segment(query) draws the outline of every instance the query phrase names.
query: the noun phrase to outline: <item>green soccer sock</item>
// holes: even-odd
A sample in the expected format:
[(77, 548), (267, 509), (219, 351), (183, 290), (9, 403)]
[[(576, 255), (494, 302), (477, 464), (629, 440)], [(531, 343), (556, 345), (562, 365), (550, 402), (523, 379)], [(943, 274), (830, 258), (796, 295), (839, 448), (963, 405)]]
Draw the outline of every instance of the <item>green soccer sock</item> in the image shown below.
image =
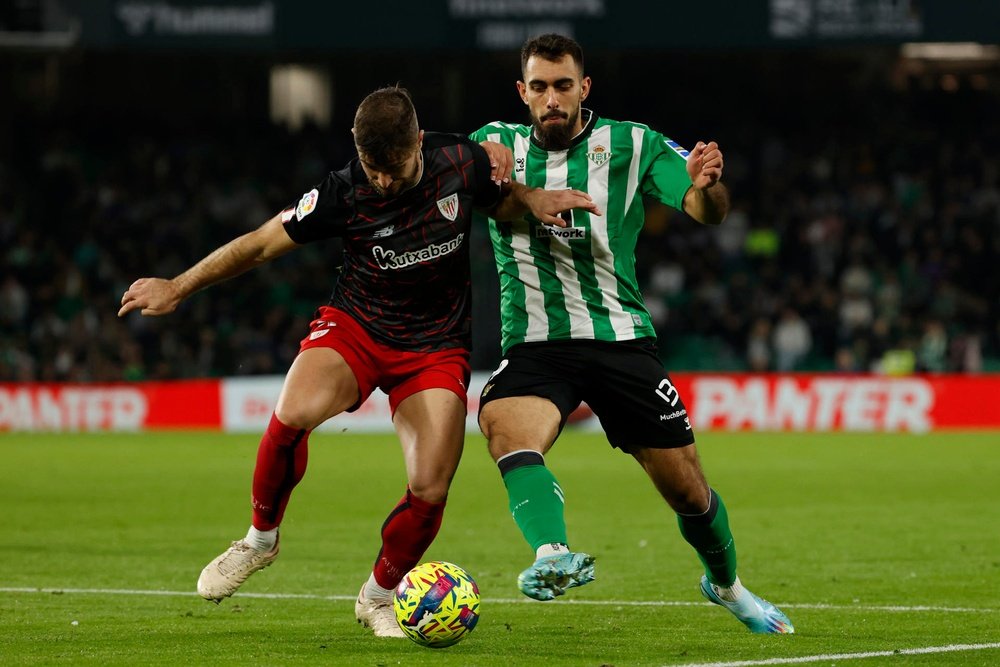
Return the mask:
[(499, 465), (508, 494), (511, 513), (526, 540), (536, 552), (542, 544), (568, 544), (564, 514), (564, 499), (562, 490), (552, 473), (545, 466), (543, 457), (533, 451), (524, 456), (519, 452), (509, 457), (521, 459), (515, 464), (509, 459), (502, 460)]
[(678, 514), (678, 522), (682, 536), (696, 551), (704, 566), (707, 578), (710, 582), (719, 586), (731, 586), (736, 579), (736, 550), (733, 536), (730, 530), (727, 511), (722, 500), (715, 491), (711, 490), (710, 507), (704, 514), (691, 516)]

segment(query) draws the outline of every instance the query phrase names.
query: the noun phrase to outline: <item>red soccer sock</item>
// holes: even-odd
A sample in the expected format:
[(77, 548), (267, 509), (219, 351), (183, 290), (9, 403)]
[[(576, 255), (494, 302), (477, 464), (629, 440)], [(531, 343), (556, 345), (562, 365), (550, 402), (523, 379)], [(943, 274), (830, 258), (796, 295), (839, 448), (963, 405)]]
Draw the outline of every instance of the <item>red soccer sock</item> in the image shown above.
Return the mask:
[(309, 430), (292, 428), (282, 424), (273, 413), (259, 446), (253, 478), (251, 503), (253, 511), (252, 525), (259, 530), (271, 530), (280, 524), (292, 491), (304, 476), (308, 457), (308, 440)]
[(440, 527), (446, 502), (436, 503), (429, 503), (415, 496), (408, 488), (406, 493), (384, 522), (382, 529), (382, 547), (376, 559), (373, 572), (376, 581), (382, 588), (393, 589), (407, 572), (419, 563), (424, 553), (435, 537)]

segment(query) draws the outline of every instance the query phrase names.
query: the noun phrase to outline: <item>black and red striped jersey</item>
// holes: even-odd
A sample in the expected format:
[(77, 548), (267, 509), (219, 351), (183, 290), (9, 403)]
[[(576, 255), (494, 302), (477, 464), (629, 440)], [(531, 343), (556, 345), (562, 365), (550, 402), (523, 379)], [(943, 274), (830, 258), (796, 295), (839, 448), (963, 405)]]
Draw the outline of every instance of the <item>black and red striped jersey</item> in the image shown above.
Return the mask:
[(343, 264), (329, 304), (350, 314), (380, 343), (417, 352), (471, 346), (469, 240), (473, 208), (490, 208), (499, 201), (500, 189), (490, 178), (490, 161), (484, 149), (464, 136), (425, 132), (422, 146), (423, 172), (418, 184), (396, 196), (383, 197), (371, 185), (357, 158), (340, 171), (330, 172), (324, 180), (281, 214), (287, 234), (298, 244), (336, 237), (343, 240)]

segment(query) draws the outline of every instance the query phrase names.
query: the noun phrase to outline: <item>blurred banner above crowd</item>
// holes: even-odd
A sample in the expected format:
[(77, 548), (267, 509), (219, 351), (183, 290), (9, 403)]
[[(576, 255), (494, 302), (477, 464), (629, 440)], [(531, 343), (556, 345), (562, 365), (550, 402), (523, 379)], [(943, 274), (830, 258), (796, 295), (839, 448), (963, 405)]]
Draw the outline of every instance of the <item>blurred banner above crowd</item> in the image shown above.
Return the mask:
[[(873, 432), (921, 432), (1000, 428), (1000, 417), (990, 398), (1000, 392), (1000, 379), (996, 376), (929, 375), (900, 377), (884, 376), (791, 374), (676, 374), (671, 377), (688, 405), (687, 418), (696, 430), (726, 430), (819, 432), (840, 431)], [(207, 380), (114, 384), (0, 383), (0, 431), (128, 431), (199, 429), (230, 432), (258, 432), (266, 427), (283, 382), (279, 375)], [(317, 429), (322, 432), (389, 432), (393, 429), (387, 397), (378, 390), (356, 412), (340, 414)], [(467, 432), (477, 433), (478, 396), (489, 375), (476, 372), (470, 383)], [(598, 419), (584, 406), (570, 418), (574, 427), (599, 431)]]
[(0, 44), (29, 44), (32, 37), (41, 45), (75, 44), (95, 48), (145, 47), (297, 50), (394, 49), (508, 49), (519, 46), (528, 35), (557, 31), (577, 38), (591, 48), (718, 48), (802, 45), (920, 42), (996, 42), (1000, 15), (1000, 3), (989, 0), (969, 0), (958, 3), (947, 0), (751, 0), (735, 3), (653, 3), (640, 0), (445, 0), (430, 2), (383, 0), (375, 10), (368, 4), (285, 2), (277, 0), (36, 0), (0, 16)]

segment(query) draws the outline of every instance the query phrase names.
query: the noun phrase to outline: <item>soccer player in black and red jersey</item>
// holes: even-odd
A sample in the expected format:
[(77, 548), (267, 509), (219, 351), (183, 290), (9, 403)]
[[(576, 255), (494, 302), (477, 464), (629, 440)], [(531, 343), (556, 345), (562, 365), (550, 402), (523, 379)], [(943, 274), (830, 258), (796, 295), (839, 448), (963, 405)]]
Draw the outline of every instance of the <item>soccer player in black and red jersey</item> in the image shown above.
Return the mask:
[(137, 309), (144, 315), (166, 315), (196, 291), (271, 260), (304, 243), (336, 237), (343, 239), (343, 266), (329, 305), (320, 308), (286, 377), (277, 405), (260, 443), (252, 485), (252, 524), (247, 534), (203, 569), (197, 587), (202, 597), (216, 602), (233, 594), (248, 576), (272, 563), (278, 555), (278, 530), (292, 490), (305, 474), (309, 433), (330, 417), (357, 409), (377, 387), (386, 392), (405, 460), (408, 486), (382, 527), (382, 545), (369, 578), (360, 591), (355, 608), (357, 619), (380, 636), (404, 636), (394, 618), (390, 595), (404, 574), (417, 564), (439, 530), (449, 487), (463, 451), (470, 344), (470, 277), (468, 237), (473, 207), (510, 220), (529, 212), (542, 221), (562, 226), (558, 213), (575, 208), (597, 211), (589, 196), (576, 190), (544, 191), (507, 183), (513, 161), (509, 151), (496, 144), (479, 145), (461, 136), (420, 131), (415, 110), (406, 91), (395, 86), (371, 93), (357, 109), (353, 131), (358, 157), (259, 228), (224, 245), (174, 279), (144, 278), (135, 281), (123, 295), (119, 317)]

